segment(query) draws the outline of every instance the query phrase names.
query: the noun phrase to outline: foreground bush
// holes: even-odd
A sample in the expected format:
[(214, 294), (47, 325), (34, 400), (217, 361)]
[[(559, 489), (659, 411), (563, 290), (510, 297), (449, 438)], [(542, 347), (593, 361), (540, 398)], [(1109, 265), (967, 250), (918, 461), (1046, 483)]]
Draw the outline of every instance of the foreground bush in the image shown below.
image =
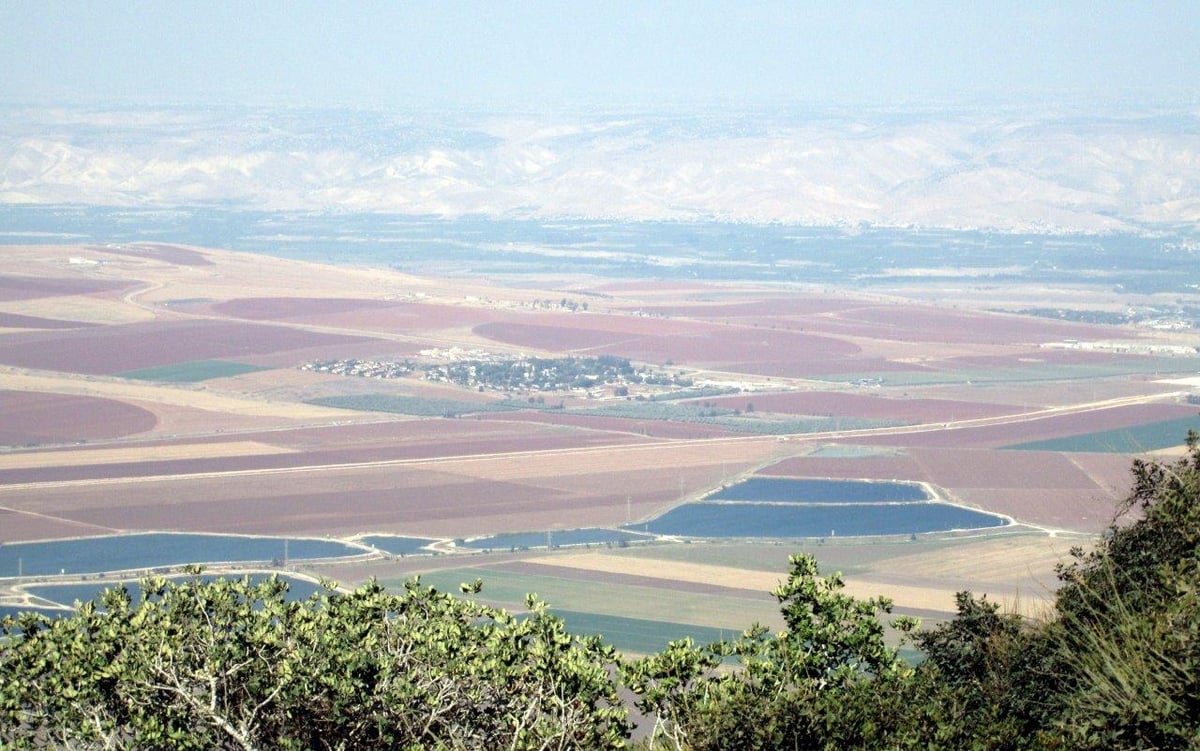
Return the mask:
[[(775, 594), (781, 601), (786, 629), (775, 636), (756, 628), (736, 642), (698, 647), (688, 642), (673, 643), (665, 652), (625, 666), (625, 677), (639, 695), (639, 706), (655, 718), (652, 744), (669, 749), (976, 749), (1023, 751), (1027, 749), (1200, 749), (1200, 441), (1189, 434), (1187, 456), (1173, 463), (1134, 462), (1133, 489), (1095, 549), (1073, 551), (1074, 562), (1062, 567), (1053, 615), (1030, 623), (964, 591), (957, 596), (958, 614), (952, 621), (909, 637), (927, 658), (911, 669), (884, 645), (879, 615), (891, 611), (886, 599), (858, 600), (843, 594), (838, 576), (821, 580), (811, 558), (793, 557), (789, 579)], [(737, 665), (718, 668), (732, 657)]]
[(53, 621), (26, 615), (0, 656), (0, 748), (324, 749), (441, 748), (469, 749), (618, 748), (627, 734), (626, 710), (619, 705), (611, 669), (615, 654), (596, 639), (575, 639), (536, 601), (525, 619), (410, 583), (402, 596), (392, 596), (373, 583), (349, 595), (324, 594), (299, 602), (286, 602), (284, 583), (197, 579), (179, 583), (149, 582), (137, 603), (122, 588), (105, 593), (101, 607), (86, 603), (75, 616)]
[(1186, 457), (1172, 463), (1134, 462), (1134, 486), (1113, 525), (1092, 551), (1075, 550), (1073, 563), (1063, 567), (1053, 615), (1030, 623), (966, 592), (958, 594), (958, 616), (935, 629), (917, 633), (913, 621), (897, 620), (927, 659), (912, 667), (884, 642), (881, 617), (892, 609), (885, 597), (862, 600), (846, 595), (839, 576), (821, 577), (811, 556), (793, 556), (786, 581), (776, 590), (786, 627), (777, 634), (753, 626), (740, 639), (701, 647), (685, 640), (641, 660), (622, 662), (597, 638), (573, 637), (532, 598), (529, 618), (522, 619), (412, 583), (397, 597), (372, 584), (346, 596), (329, 593), (289, 604), (280, 581), (148, 582), (136, 604), (122, 588), (56, 622), (29, 614), (0, 633), (0, 748), (322, 749), (327, 748), (597, 749), (622, 747), (630, 729), (617, 696), (616, 673), (654, 723), (645, 745), (669, 749), (869, 749), (978, 750), (1200, 749), (1200, 441), (1191, 433)]

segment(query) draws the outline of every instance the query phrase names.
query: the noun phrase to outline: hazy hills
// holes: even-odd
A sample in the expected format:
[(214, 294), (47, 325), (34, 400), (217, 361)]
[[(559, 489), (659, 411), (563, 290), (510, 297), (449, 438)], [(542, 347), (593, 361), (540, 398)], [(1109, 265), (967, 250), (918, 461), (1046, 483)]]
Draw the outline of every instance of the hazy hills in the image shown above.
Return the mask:
[(1200, 222), (1200, 117), (1190, 114), (1096, 118), (970, 114), (834, 116), (830, 115), (651, 115), (501, 116), (461, 114), (389, 115), (379, 113), (245, 109), (84, 111), (8, 109), (0, 112), (0, 202), (159, 206), (209, 204), (295, 210), (380, 211), (418, 214), (703, 219), (811, 224), (872, 224), (1095, 232), (1138, 229), (1151, 225)]

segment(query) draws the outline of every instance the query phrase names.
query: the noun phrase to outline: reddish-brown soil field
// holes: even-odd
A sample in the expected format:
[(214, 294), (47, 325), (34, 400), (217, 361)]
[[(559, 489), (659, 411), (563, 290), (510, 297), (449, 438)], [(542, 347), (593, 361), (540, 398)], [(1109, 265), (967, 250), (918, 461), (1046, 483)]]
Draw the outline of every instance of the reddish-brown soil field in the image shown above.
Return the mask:
[(1083, 531), (1095, 531), (1104, 527), (1111, 519), (1115, 499), (1124, 497), (1129, 485), (1129, 458), (1124, 456), (1027, 452), (999, 452), (983, 449), (911, 449), (907, 455), (891, 457), (834, 458), (800, 457), (784, 460), (757, 473), (769, 476), (926, 481), (945, 489), (953, 499), (987, 510), (1009, 515), (1022, 522)]
[(145, 244), (134, 247), (126, 247), (118, 248), (103, 246), (89, 246), (89, 250), (100, 253), (132, 257), (147, 258), (182, 266), (212, 266), (212, 262), (202, 254), (194, 250), (165, 244)]
[(1118, 454), (1095, 454), (1077, 453), (1066, 455), (1069, 460), (1089, 476), (1098, 488), (1119, 497), (1125, 497), (1133, 486), (1132, 457)]
[(700, 282), (676, 281), (661, 281), (623, 280), (603, 283), (594, 289), (602, 293), (622, 293), (653, 292), (658, 294), (669, 293), (675, 294), (683, 292), (706, 294), (712, 294), (721, 290), (722, 288)]
[(350, 534), (366, 531), (389, 532), (439, 537), (451, 537), (546, 528), (617, 524), (646, 516), (679, 497), (681, 482), (687, 491), (719, 481), (719, 469), (701, 466), (674, 470), (605, 471), (520, 481), (486, 480), (416, 467), (390, 467), (160, 481), (31, 489), (23, 487), (18, 494), (0, 493), (0, 506), (31, 509), (52, 518), (127, 530), (172, 529), (176, 530), (271, 533)]
[(0, 312), (0, 328), (49, 329), (61, 329), (88, 328), (97, 324), (83, 322), (24, 315)]
[(374, 311), (394, 307), (397, 303), (379, 300), (347, 298), (240, 298), (211, 305), (210, 311), (224, 315), (251, 320), (284, 320), (300, 318), (310, 318), (362, 310)]
[(755, 411), (814, 416), (840, 416), (922, 423), (982, 418), (1015, 413), (1022, 411), (1018, 406), (946, 400), (889, 398), (870, 395), (841, 392), (785, 392), (781, 393), (748, 393), (735, 396), (719, 397), (704, 400), (729, 408), (743, 408), (747, 402), (753, 403)]
[(906, 446), (996, 448), (1020, 443), (1128, 427), (1154, 422), (1194, 416), (1195, 409), (1186, 405), (1174, 404), (1147, 404), (1128, 406), (1034, 419), (1015, 423), (973, 428), (966, 428), (899, 435), (864, 438), (859, 442), (870, 444)]
[(90, 536), (113, 533), (115, 529), (105, 525), (93, 525), (46, 517), (35, 513), (24, 513), (0, 507), (0, 543), (55, 539), (84, 536)]
[(226, 433), (278, 427), (290, 427), (296, 423), (285, 416), (269, 416), (220, 412), (161, 402), (140, 402), (131, 399), (132, 404), (152, 410), (157, 418), (157, 425), (145, 435), (146, 439), (161, 439), (165, 436), (190, 436), (177, 440), (188, 443), (199, 443), (205, 440), (202, 436), (216, 434), (215, 440), (228, 440)]
[(295, 488), (293, 493), (266, 496), (256, 492), (245, 497), (198, 500), (179, 506), (168, 506), (149, 498), (144, 506), (135, 502), (106, 507), (102, 506), (64, 513), (69, 518), (84, 521), (100, 521), (135, 529), (163, 528), (251, 533), (303, 532), (344, 534), (362, 531), (419, 531), (427, 535), (473, 527), (475, 518), (494, 526), (496, 517), (513, 518), (549, 507), (562, 507), (563, 499), (555, 492), (496, 482), (464, 481), (431, 486), (410, 488), (338, 489), (317, 492)]
[(775, 602), (776, 598), (769, 592), (750, 587), (737, 588), (720, 585), (609, 572), (525, 561), (511, 561), (484, 567), (483, 569), (535, 575), (546, 575), (582, 582), (600, 582), (608, 584), (649, 587), (668, 590), (729, 597), (745, 598)]
[(328, 448), (288, 454), (272, 454), (144, 461), (139, 462), (87, 464), (87, 451), (78, 452), (77, 461), (70, 466), (20, 468), (8, 469), (0, 479), (0, 487), (4, 484), (109, 478), (127, 478), (165, 476), (209, 472), (223, 472), (353, 464), (402, 460), (430, 459), (618, 445), (639, 441), (640, 437), (595, 431), (553, 432), (546, 431), (531, 435), (508, 435), (440, 441), (416, 441), (387, 445), (343, 448), (333, 444)]
[[(367, 423), (278, 428), (258, 431), (241, 427), (233, 440), (254, 442), (302, 452), (313, 452), (331, 450), (347, 451), (384, 448), (401, 451), (413, 446), (452, 446), (475, 442), (493, 442), (499, 445), (512, 445), (514, 450), (522, 450), (523, 442), (530, 439), (553, 438), (567, 440), (582, 432), (563, 428), (514, 421), (510, 423), (486, 420), (479, 417), (452, 419), (395, 417)], [(126, 440), (123, 445), (131, 448), (164, 445), (188, 445), (225, 442), (232, 439), (229, 435), (189, 436), (166, 439)], [(635, 444), (635, 439), (609, 437), (604, 444)], [(355, 412), (347, 411), (346, 416), (353, 416)]]
[(437, 304), (342, 298), (329, 299), (315, 298), (248, 298), (229, 301), (211, 306), (212, 311), (224, 315), (253, 320), (273, 320), (369, 331), (402, 332), (424, 332), (469, 327), (494, 320), (499, 316), (486, 308)]
[(914, 449), (909, 452), (931, 482), (949, 488), (1003, 488), (1096, 489), (1095, 483), (1065, 455), (1057, 453), (1029, 452), (1024, 451), (1000, 452), (989, 450), (928, 450)]
[(1017, 489), (969, 488), (956, 490), (954, 494), (963, 503), (990, 511), (1008, 515), (1021, 522), (1058, 529), (1095, 533), (1104, 529), (1111, 522), (1115, 506), (1115, 497), (1097, 489), (1051, 489), (1034, 487)]
[(23, 367), (89, 374), (109, 374), (137, 369), (212, 358), (234, 358), (335, 344), (351, 345), (370, 341), (364, 338), (309, 332), (285, 327), (229, 322), (205, 321), (171, 321), (106, 326), (82, 331), (14, 333), (0, 340), (0, 363)]
[(498, 314), (485, 308), (421, 303), (406, 303), (371, 312), (361, 310), (343, 314), (324, 317), (314, 322), (324, 325), (360, 329), (370, 331), (403, 332), (431, 332), (472, 327), (499, 318)]
[(24, 300), (67, 295), (81, 295), (122, 290), (134, 286), (137, 282), (114, 280), (67, 278), (24, 277), (20, 276), (0, 275), (0, 301)]
[(758, 474), (770, 476), (824, 478), (837, 479), (863, 479), (929, 481), (925, 471), (912, 457), (905, 455), (893, 456), (870, 456), (851, 458), (813, 457), (797, 457), (786, 459), (763, 469)]
[[(914, 452), (931, 482), (947, 489), (955, 497), (969, 504), (1012, 516), (1020, 521), (1083, 531), (1095, 531), (1104, 527), (1111, 519), (1115, 499), (1124, 495), (1124, 489), (1115, 490), (1106, 483), (1096, 483), (1095, 473), (1084, 472), (1068, 455), (1048, 453), (943, 450)], [(1112, 468), (1128, 464), (1128, 457), (1113, 455), (1104, 458)]]
[(627, 332), (590, 328), (532, 324), (513, 322), (492, 322), (475, 327), (474, 333), (489, 339), (507, 344), (560, 352), (576, 352), (601, 348), (610, 348), (617, 344), (638, 341), (642, 338)]
[(0, 391), (0, 445), (21, 446), (49, 443), (61, 443), (122, 437), (150, 430), (156, 425), (156, 416), (152, 413), (139, 407), (112, 399), (36, 392)]
[(345, 449), (356, 447), (393, 446), (404, 444), (426, 444), (433, 445), (477, 440), (516, 441), (545, 432), (536, 428), (499, 424), (477, 419), (408, 419), (399, 417), (393, 421), (354, 425), (326, 426), (249, 434), (243, 438), (299, 450), (320, 450), (334, 446)]
[(639, 336), (657, 337), (668, 336), (681, 336), (702, 337), (727, 328), (724, 324), (710, 322), (631, 315), (613, 315), (598, 313), (579, 314), (538, 312), (521, 314), (515, 313), (504, 313), (498, 325), (514, 325), (534, 327), (538, 332), (550, 328), (563, 328), (569, 331), (593, 331), (620, 334), (626, 337)]
[[(320, 360), (333, 360), (353, 358), (368, 359), (399, 359), (416, 356), (427, 344), (348, 336), (339, 338), (335, 335), (333, 340), (323, 345), (288, 349), (272, 353), (237, 357), (238, 362), (270, 368), (295, 368), (305, 362)], [(382, 382), (378, 379), (342, 377), (345, 383), (358, 382), (357, 387), (351, 386), (355, 393), (385, 390), (377, 387)]]
[(842, 298), (804, 296), (758, 300), (747, 302), (682, 304), (662, 306), (651, 305), (637, 308), (646, 312), (664, 315), (700, 318), (718, 321), (727, 319), (804, 316), (813, 316), (861, 307), (861, 301)]
[(932, 371), (931, 367), (907, 362), (900, 362), (880, 357), (818, 358), (797, 357), (792, 359), (758, 362), (738, 362), (721, 365), (722, 369), (732, 372), (772, 377), (797, 378), (855, 375), (864, 376), (901, 372)]
[(921, 388), (921, 394), (926, 397), (954, 400), (965, 398), (978, 402), (1018, 405), (1031, 408), (1052, 406), (1075, 403), (1081, 400), (1092, 401), (1174, 392), (1180, 390), (1178, 385), (1153, 383), (1143, 378), (1134, 376), (1130, 378), (1097, 380), (1047, 381), (1004, 383), (995, 382), (982, 385), (946, 384)]
[(1035, 367), (1041, 364), (1062, 365), (1110, 365), (1118, 363), (1145, 361), (1133, 355), (1124, 356), (1116, 354), (1073, 350), (1048, 349), (1037, 348), (1021, 354), (988, 356), (984, 355), (950, 358), (944, 361), (945, 367), (957, 369), (1026, 368)]
[(736, 435), (737, 432), (710, 425), (687, 423), (680, 423), (657, 420), (640, 420), (627, 418), (607, 417), (549, 412), (523, 412), (519, 413), (495, 413), (482, 416), (485, 420), (509, 422), (533, 422), (557, 425), (566, 425), (593, 430), (626, 433), (657, 438), (672, 438), (687, 439), (706, 438)]
[(903, 342), (933, 342), (969, 344), (975, 346), (1025, 344), (1073, 338), (1086, 340), (1113, 337), (1119, 334), (1119, 329), (1005, 315), (905, 304), (863, 306), (805, 320), (812, 325), (809, 330), (824, 333), (860, 336)]
[(736, 369), (742, 372), (760, 372), (764, 367), (782, 374), (799, 375), (814, 372), (827, 372), (834, 362), (838, 371), (858, 370), (852, 359), (860, 350), (855, 344), (830, 338), (775, 330), (714, 326), (677, 330), (678, 322), (659, 322), (667, 331), (651, 335), (619, 332), (609, 329), (498, 322), (475, 327), (476, 334), (509, 344), (563, 352), (618, 355), (638, 361), (655, 363), (676, 362), (709, 367)]

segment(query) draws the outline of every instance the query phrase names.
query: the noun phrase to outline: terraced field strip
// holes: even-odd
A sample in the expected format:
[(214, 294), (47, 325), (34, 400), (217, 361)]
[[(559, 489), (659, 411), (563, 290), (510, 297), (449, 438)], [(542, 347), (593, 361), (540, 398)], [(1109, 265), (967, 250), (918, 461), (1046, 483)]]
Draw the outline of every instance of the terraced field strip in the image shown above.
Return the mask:
[(85, 296), (53, 296), (48, 297), (0, 303), (0, 311), (54, 319), (77, 321), (90, 324), (122, 324), (148, 321), (154, 319), (154, 313), (127, 304), (119, 300)]
[(670, 623), (679, 623), (740, 631), (756, 621), (777, 626), (780, 620), (778, 608), (774, 602), (750, 593), (745, 598), (717, 597), (710, 594), (673, 590), (665, 580), (662, 586), (646, 586), (590, 581), (574, 577), (570, 568), (564, 567), (561, 576), (521, 573), (481, 567), (435, 571), (421, 575), (421, 581), (443, 591), (458, 592), (459, 584), (481, 578), (484, 584), (480, 599), (512, 609), (523, 610), (526, 594), (535, 593), (554, 609)]
[(537, 457), (535, 462), (513, 462), (517, 452), (475, 457), (436, 459), (439, 471), (495, 480), (516, 480), (537, 477), (562, 477), (586, 475), (613, 470), (629, 471), (670, 468), (705, 467), (724, 462), (734, 465), (744, 462), (760, 462), (777, 450), (776, 443), (771, 439), (741, 440), (736, 439), (716, 439), (700, 442), (678, 442), (674, 441), (529, 452)]
[(0, 454), (0, 469), (20, 469), (88, 465), (120, 464), (150, 461), (164, 461), (205, 458), (219, 458), (296, 453), (296, 450), (253, 441), (232, 441), (217, 443), (185, 444), (164, 444), (148, 446), (106, 449), (70, 450)]
[(1002, 447), (1011, 450), (1135, 454), (1164, 449), (1177, 448), (1182, 445), (1189, 430), (1200, 429), (1200, 418), (1190, 416), (1182, 418), (1142, 424), (1051, 439), (1018, 443)]
[(159, 381), (181, 383), (192, 383), (213, 379), (230, 377), (270, 369), (265, 367), (223, 360), (199, 360), (117, 373), (116, 375), (123, 378), (134, 380)]
[(581, 635), (597, 635), (629, 656), (657, 653), (665, 649), (670, 641), (688, 637), (698, 644), (706, 644), (739, 636), (740, 630), (707, 627), (689, 624), (604, 615), (553, 608), (551, 612), (563, 619), (570, 633)]
[(977, 595), (987, 594), (990, 600), (1032, 617), (1045, 613), (1057, 583), (1054, 566), (1066, 557), (1071, 545), (1087, 545), (1091, 537), (1085, 534), (1061, 534), (1054, 536), (1026, 531), (1001, 533), (994, 536), (947, 537), (922, 539), (919, 543), (887, 541), (831, 541), (827, 544), (765, 545), (758, 543), (714, 543), (683, 545), (637, 546), (607, 552), (612, 556), (640, 562), (647, 568), (657, 568), (660, 561), (677, 561), (759, 571), (783, 577), (789, 554), (800, 550), (816, 556), (823, 572), (841, 571), (849, 589), (858, 596), (888, 595), (896, 598), (898, 609), (924, 617), (931, 616), (916, 605), (902, 601), (894, 585), (912, 585), (921, 589), (954, 592), (968, 588)]
[[(551, 565), (624, 575), (630, 574), (664, 579), (716, 584), (769, 591), (780, 584), (783, 575), (732, 567), (664, 560), (630, 559), (596, 553), (582, 553), (555, 557), (542, 562)], [(922, 586), (875, 580), (864, 576), (846, 580), (845, 593), (862, 598), (884, 595), (892, 598), (898, 607), (941, 612), (954, 612), (957, 587), (932, 583)]]
[(35, 391), (105, 397), (114, 399), (174, 405), (230, 414), (285, 418), (297, 420), (352, 421), (352, 417), (344, 410), (297, 403), (275, 402), (214, 393), (197, 389), (155, 385), (91, 376), (67, 376), (50, 373), (35, 373), (13, 368), (0, 368), (4, 389), (15, 391)]
[(1068, 561), (1071, 547), (1085, 544), (1088, 535), (1060, 536), (1013, 534), (986, 540), (946, 543), (934, 543), (928, 547), (924, 545), (914, 548), (913, 554), (891, 557), (876, 568), (925, 577), (952, 577), (976, 581), (983, 585), (989, 582), (1006, 585), (1028, 584), (1031, 588), (1035, 586), (1032, 582), (1053, 571), (1057, 564)]

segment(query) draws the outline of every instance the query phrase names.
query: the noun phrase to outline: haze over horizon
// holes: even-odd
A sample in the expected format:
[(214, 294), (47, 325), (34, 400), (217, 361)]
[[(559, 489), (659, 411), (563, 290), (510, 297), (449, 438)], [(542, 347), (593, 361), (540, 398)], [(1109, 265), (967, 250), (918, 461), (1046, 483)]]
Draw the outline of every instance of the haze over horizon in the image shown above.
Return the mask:
[(0, 5), (0, 26), (13, 32), (0, 52), (0, 203), (144, 207), (183, 206), (461, 216), (700, 220), (827, 225), (921, 226), (1047, 232), (1159, 232), (1200, 223), (1200, 32), (1200, 4), (940, 4), (730, 3), (533, 5), (515, 2), (322, 5), (271, 1), (257, 4), (112, 2)]
[(908, 106), (1130, 101), (1195, 106), (1200, 99), (1200, 50), (1194, 42), (1200, 27), (1200, 5), (1184, 2), (1122, 4), (1006, 2), (964, 5), (924, 1), (897, 5), (878, 3), (582, 3), (578, 4), (482, 3), (232, 3), (107, 2), (8, 3), (0, 7), (0, 27), (10, 30), (0, 52), (0, 102), (12, 105), (240, 105), (399, 110), (420, 107), (521, 110), (569, 106)]

